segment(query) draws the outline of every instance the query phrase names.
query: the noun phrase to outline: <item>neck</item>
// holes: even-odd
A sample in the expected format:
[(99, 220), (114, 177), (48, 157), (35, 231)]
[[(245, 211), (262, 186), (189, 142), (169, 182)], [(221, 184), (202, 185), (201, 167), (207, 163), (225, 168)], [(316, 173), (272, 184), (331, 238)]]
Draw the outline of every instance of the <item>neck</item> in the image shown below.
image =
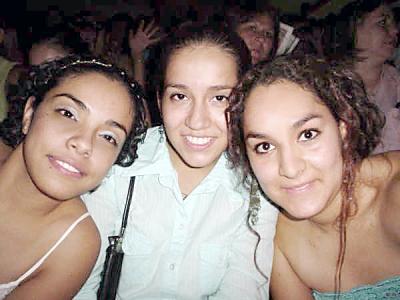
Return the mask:
[(331, 231), (332, 229), (337, 230), (337, 221), (341, 211), (342, 195), (340, 189), (337, 194), (333, 197), (325, 208), (318, 214), (314, 216), (309, 219), (310, 224), (324, 231)]
[(182, 193), (186, 195), (190, 194), (200, 183), (212, 170), (216, 163), (205, 167), (200, 167), (198, 168), (187, 165), (182, 159), (175, 151), (167, 142), (167, 146), (171, 162), (178, 175), (179, 186)]
[(11, 154), (7, 161), (3, 165), (0, 169), (0, 178), (3, 178), (0, 182), (0, 202), (1, 206), (17, 209), (21, 212), (25, 212), (29, 214), (45, 215), (57, 207), (61, 203), (50, 198), (39, 191), (32, 181), (27, 171), (22, 149), (22, 144), (20, 144)]
[(381, 75), (383, 68), (384, 62), (374, 59), (367, 57), (365, 59), (355, 64), (355, 71), (359, 74), (363, 81), (367, 92), (371, 92), (378, 84), (380, 80)]

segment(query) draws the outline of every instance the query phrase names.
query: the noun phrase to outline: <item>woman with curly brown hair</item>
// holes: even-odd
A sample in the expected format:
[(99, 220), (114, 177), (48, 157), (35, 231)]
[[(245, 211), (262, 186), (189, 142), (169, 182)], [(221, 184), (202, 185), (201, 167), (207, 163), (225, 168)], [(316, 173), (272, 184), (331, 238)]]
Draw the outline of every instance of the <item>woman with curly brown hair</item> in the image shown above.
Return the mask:
[[(43, 65), (34, 70), (21, 88), (20, 105), (25, 104), (15, 122), (10, 134), (14, 136), (15, 148), (0, 170), (0, 299), (71, 299), (88, 276), (96, 260), (100, 246), (99, 233), (80, 196), (97, 188), (113, 164), (127, 166), (135, 159), (138, 139), (144, 131), (144, 106), (141, 91), (136, 83), (131, 83), (125, 73), (111, 65), (94, 59), (68, 58)], [(2, 123), (3, 133), (8, 129)]]
[(269, 64), (259, 65), (246, 74), (232, 95), (229, 110), (230, 139), (229, 154), (234, 166), (245, 166), (245, 174), (254, 173), (263, 192), (281, 209), (277, 230), (271, 284), (271, 291), (274, 299), (340, 299), (381, 299), (398, 299), (400, 294), (400, 224), (398, 216), (400, 212), (400, 155), (398, 151), (369, 157), (379, 140), (384, 121), (377, 107), (368, 100), (361, 79), (346, 66), (308, 57), (282, 57)]

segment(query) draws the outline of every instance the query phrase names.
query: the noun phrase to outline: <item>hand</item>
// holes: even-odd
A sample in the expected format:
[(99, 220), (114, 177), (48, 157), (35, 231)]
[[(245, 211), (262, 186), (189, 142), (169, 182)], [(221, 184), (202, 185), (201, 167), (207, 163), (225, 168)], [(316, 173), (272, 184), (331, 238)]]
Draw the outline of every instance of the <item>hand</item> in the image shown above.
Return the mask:
[(154, 24), (154, 19), (150, 22), (146, 26), (144, 20), (140, 21), (139, 26), (135, 34), (131, 29), (129, 32), (129, 46), (133, 57), (136, 58), (141, 59), (142, 54), (145, 49), (150, 46), (160, 41), (164, 36), (156, 36), (160, 29), (160, 27)]

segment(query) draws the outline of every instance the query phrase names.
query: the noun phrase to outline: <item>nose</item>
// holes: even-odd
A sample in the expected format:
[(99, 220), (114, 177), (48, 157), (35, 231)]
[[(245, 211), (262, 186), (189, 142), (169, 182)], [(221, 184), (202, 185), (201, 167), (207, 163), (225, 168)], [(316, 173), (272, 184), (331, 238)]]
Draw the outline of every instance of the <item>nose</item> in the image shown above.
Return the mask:
[(90, 157), (92, 153), (93, 148), (92, 135), (87, 132), (83, 131), (80, 131), (75, 134), (68, 139), (67, 143), (67, 147), (73, 151), (74, 151), (80, 155), (82, 155), (85, 157)]
[(294, 179), (301, 175), (305, 168), (306, 164), (304, 159), (301, 154), (301, 150), (294, 148), (290, 149), (285, 149), (280, 152), (279, 171), (279, 175), (290, 179)]
[(203, 129), (208, 127), (210, 123), (210, 113), (208, 109), (207, 108), (207, 104), (202, 101), (197, 103), (195, 102), (189, 111), (185, 121), (186, 126), (190, 128), (190, 129), (197, 130)]

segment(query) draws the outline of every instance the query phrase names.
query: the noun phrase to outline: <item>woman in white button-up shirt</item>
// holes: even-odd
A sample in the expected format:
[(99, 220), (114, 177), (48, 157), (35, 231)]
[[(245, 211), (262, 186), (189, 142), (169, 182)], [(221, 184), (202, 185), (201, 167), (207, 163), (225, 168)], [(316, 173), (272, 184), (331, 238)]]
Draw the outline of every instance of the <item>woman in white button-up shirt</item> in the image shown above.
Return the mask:
[(243, 42), (234, 34), (225, 34), (223, 28), (201, 27), (191, 24), (180, 28), (165, 46), (161, 65), (162, 77), (158, 99), (164, 126), (149, 129), (145, 140), (138, 150), (138, 158), (130, 168), (114, 168), (112, 174), (96, 192), (85, 197), (85, 201), (102, 234), (103, 246), (97, 265), (77, 299), (94, 299), (105, 257), (104, 248), (108, 245), (107, 236), (118, 233), (130, 176), (137, 176), (123, 247), (125, 254), (118, 294), (120, 299), (268, 299), (269, 276), (271, 267), (273, 237), (275, 230), (276, 210), (262, 198), (258, 212), (258, 222), (253, 227), (261, 238), (257, 248), (259, 237), (247, 226), (250, 192), (241, 185), (237, 175), (228, 165), (224, 153), (227, 146), (227, 131), (225, 113), (229, 96), (245, 66), (250, 65), (249, 55)]

